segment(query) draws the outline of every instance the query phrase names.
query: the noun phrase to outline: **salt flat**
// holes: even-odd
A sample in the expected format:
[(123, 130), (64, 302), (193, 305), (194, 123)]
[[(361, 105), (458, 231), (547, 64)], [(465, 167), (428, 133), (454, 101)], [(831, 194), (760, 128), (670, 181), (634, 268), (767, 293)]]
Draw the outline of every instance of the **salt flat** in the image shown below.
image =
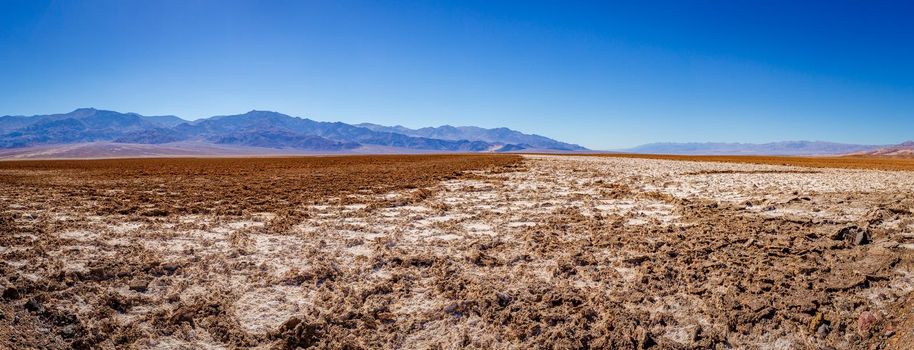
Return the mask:
[[(5, 344), (23, 344), (31, 334), (26, 327), (49, 330), (53, 345), (81, 341), (96, 347), (179, 348), (293, 347), (436, 348), (527, 348), (543, 345), (556, 348), (822, 348), (855, 349), (872, 345), (900, 349), (912, 335), (910, 320), (914, 275), (914, 173), (906, 172), (587, 156), (526, 155), (512, 164), (462, 169), (459, 175), (383, 191), (333, 192), (305, 203), (287, 202), (262, 206), (253, 211), (153, 215), (95, 213), (91, 204), (37, 206), (26, 197), (4, 191), (4, 223), (18, 235), (5, 238), (0, 245), (4, 288), (17, 292), (2, 300)], [(37, 184), (46, 196), (55, 197), (56, 188)], [(211, 205), (233, 206), (230, 195)]]

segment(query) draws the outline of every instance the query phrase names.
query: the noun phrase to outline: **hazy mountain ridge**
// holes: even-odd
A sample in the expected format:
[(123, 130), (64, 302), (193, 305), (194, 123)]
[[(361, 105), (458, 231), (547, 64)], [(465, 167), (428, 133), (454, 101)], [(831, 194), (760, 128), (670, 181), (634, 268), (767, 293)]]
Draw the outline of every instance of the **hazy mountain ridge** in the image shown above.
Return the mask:
[(655, 143), (647, 144), (623, 150), (624, 152), (637, 153), (669, 154), (680, 155), (810, 155), (840, 155), (874, 150), (885, 146), (875, 145), (866, 145), (848, 144), (820, 141), (785, 141), (759, 144), (747, 143)]
[(902, 157), (907, 158), (914, 157), (914, 141), (907, 141), (900, 144), (883, 147), (873, 150), (853, 153), (850, 155), (865, 156), (894, 157)]
[(579, 145), (561, 142), (541, 135), (523, 133), (503, 127), (490, 129), (472, 126), (457, 126), (445, 125), (437, 127), (426, 127), (418, 129), (412, 129), (401, 126), (386, 126), (369, 123), (355, 124), (375, 131), (393, 132), (411, 136), (450, 140), (465, 140), (491, 142), (499, 142), (509, 144), (524, 145), (529, 148), (576, 151), (588, 150)]
[(188, 122), (188, 121), (178, 117), (169, 115), (167, 116), (141, 116), (146, 120), (154, 124), (164, 127), (173, 127)]
[[(113, 140), (130, 133), (161, 127), (172, 117), (146, 117), (133, 113), (124, 113), (86, 108), (82, 108), (69, 113), (26, 117), (22, 116), (12, 116), (0, 117), (4, 125), (0, 129), (3, 133), (0, 137), (0, 148), (14, 148), (45, 144), (65, 144), (79, 142), (88, 142)], [(7, 125), (6, 121), (12, 122)]]
[[(205, 143), (281, 149), (294, 149), (316, 151), (344, 151), (364, 147), (377, 147), (408, 150), (477, 152), (492, 151), (516, 151), (529, 148), (544, 148), (557, 150), (584, 149), (579, 146), (560, 142), (536, 135), (528, 135), (505, 128), (491, 129), (464, 127), (463, 134), (484, 134), (470, 139), (457, 137), (459, 132), (429, 132), (443, 129), (435, 128), (408, 135), (393, 129), (369, 128), (338, 122), (321, 122), (270, 111), (251, 111), (245, 114), (217, 116), (189, 122), (174, 116), (144, 116), (134, 113), (125, 113), (89, 108), (81, 108), (69, 113), (31, 116), (0, 116), (0, 148), (17, 148), (47, 145), (65, 145), (79, 143), (104, 142), (157, 145), (179, 142)], [(439, 135), (435, 137), (416, 136), (419, 134)], [(510, 142), (515, 140), (533, 143)]]
[[(250, 134), (280, 131), (291, 134), (297, 134), (303, 137), (320, 137), (328, 140), (368, 145), (387, 146), (414, 149), (454, 151), (486, 151), (497, 145), (490, 143), (461, 140), (453, 141), (409, 136), (396, 133), (380, 132), (339, 122), (320, 122), (305, 118), (298, 118), (275, 112), (265, 111), (252, 111), (241, 115), (219, 116), (177, 126), (175, 130), (188, 138), (201, 137), (209, 139), (220, 139), (224, 133), (244, 132)], [(282, 148), (281, 144), (273, 147)], [(266, 146), (260, 143), (260, 147)]]
[(256, 131), (254, 132), (240, 132), (221, 136), (215, 140), (215, 144), (242, 145), (255, 147), (276, 148), (305, 149), (329, 150), (336, 151), (356, 148), (360, 146), (358, 143), (350, 142), (339, 142), (330, 140), (319, 136), (307, 135), (303, 135), (282, 131)]
[(30, 117), (20, 116), (0, 116), (0, 134), (5, 134), (27, 126), (35, 122)]

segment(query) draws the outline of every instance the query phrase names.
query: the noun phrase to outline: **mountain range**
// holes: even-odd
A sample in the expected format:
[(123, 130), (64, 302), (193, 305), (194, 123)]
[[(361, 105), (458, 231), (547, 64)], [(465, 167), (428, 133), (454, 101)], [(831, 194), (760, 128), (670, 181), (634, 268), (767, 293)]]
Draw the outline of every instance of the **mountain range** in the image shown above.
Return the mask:
[(817, 141), (785, 141), (759, 144), (745, 143), (651, 143), (620, 151), (630, 153), (659, 154), (690, 155), (780, 155), (803, 156), (826, 155), (843, 155), (855, 153), (863, 153), (877, 150), (888, 146), (882, 145), (862, 145)]
[(892, 157), (914, 157), (914, 141), (907, 141), (900, 144), (883, 147), (873, 150), (863, 151), (849, 154), (853, 156), (869, 156)]
[[(504, 127), (489, 129), (472, 126), (444, 126), (413, 129), (401, 126), (387, 126), (369, 123), (354, 124), (316, 121), (275, 112), (254, 110), (243, 114), (218, 116), (189, 121), (173, 116), (149, 116), (88, 108), (81, 108), (68, 113), (28, 116), (0, 116), (0, 158), (111, 157), (187, 155), (241, 155), (339, 153), (507, 152), (591, 152), (584, 147), (538, 135), (527, 134)], [(653, 143), (617, 151), (628, 153), (696, 155), (791, 155), (796, 156), (841, 155), (914, 157), (914, 141), (895, 145), (862, 145), (815, 141), (786, 141), (760, 144), (742, 143)]]
[(529, 146), (531, 148), (550, 150), (573, 151), (582, 151), (587, 149), (581, 146), (557, 141), (543, 136), (526, 134), (503, 127), (499, 128), (488, 129), (472, 126), (454, 126), (446, 125), (438, 127), (428, 127), (417, 129), (412, 129), (397, 125), (392, 127), (368, 123), (364, 123), (355, 125), (373, 130), (373, 131), (395, 133), (411, 136), (447, 140), (474, 140), (497, 143), (504, 143)]
[(506, 128), (487, 129), (476, 127), (461, 127), (445, 126), (434, 128), (410, 129), (400, 126), (390, 127), (373, 124), (352, 125), (340, 122), (321, 122), (270, 111), (251, 111), (243, 114), (219, 116), (190, 121), (174, 116), (148, 116), (82, 107), (69, 113), (29, 116), (0, 116), (0, 149), (40, 148), (45, 154), (54, 146), (66, 146), (67, 151), (77, 149), (72, 145), (94, 144), (90, 149), (115, 148), (120, 150), (139, 149), (154, 153), (155, 145), (163, 145), (159, 148), (180, 149), (184, 155), (194, 149), (241, 151), (245, 148), (255, 148), (260, 151), (266, 150), (272, 153), (314, 153), (337, 152), (368, 153), (454, 152), (565, 151), (583, 151), (584, 147), (554, 140), (543, 136), (526, 134)]

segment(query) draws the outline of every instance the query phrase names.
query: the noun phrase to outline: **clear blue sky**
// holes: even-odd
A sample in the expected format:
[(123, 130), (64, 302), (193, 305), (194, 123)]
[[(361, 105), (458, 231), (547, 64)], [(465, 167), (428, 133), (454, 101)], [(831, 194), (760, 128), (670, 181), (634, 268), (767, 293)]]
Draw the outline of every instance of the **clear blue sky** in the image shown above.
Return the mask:
[(325, 121), (370, 122), (410, 126), (453, 125), (506, 126), (600, 149), (610, 149), (657, 141), (723, 141), (760, 142), (803, 139), (876, 144), (896, 143), (914, 137), (914, 1), (633, 1), (629, 2), (445, 1), (260, 1), (0, 0), (0, 115), (27, 115), (69, 111), (82, 106), (150, 114), (174, 114), (188, 119), (266, 109)]

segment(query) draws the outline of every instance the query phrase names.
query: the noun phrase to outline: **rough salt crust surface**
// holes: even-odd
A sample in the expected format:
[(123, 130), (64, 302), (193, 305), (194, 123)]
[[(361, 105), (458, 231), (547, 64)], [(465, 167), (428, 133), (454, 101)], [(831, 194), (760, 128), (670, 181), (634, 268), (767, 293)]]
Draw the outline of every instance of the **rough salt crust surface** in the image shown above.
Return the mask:
[[(279, 226), (283, 210), (246, 215), (173, 215), (147, 220), (125, 221), (126, 216), (92, 217), (78, 211), (35, 210), (22, 203), (5, 206), (19, 220), (77, 221), (58, 231), (53, 226), (6, 241), (0, 249), (5, 266), (4, 286), (71, 281), (76, 286), (39, 292), (38, 324), (51, 329), (60, 345), (94, 335), (97, 347), (180, 348), (294, 347), (435, 348), (639, 348), (824, 348), (851, 349), (879, 346), (902, 349), (905, 321), (914, 281), (914, 173), (621, 158), (562, 156), (524, 156), (523, 166), (499, 171), (474, 171), (425, 187), (362, 195), (356, 205), (334, 197), (300, 208), (304, 213)], [(23, 306), (24, 299), (3, 300), (4, 324)], [(73, 330), (54, 329), (53, 319), (78, 318)], [(45, 257), (16, 253), (45, 244)], [(0, 330), (4, 344), (17, 344)], [(146, 282), (145, 288), (133, 288), (135, 279)], [(112, 276), (106, 271), (127, 271), (125, 276)], [(45, 243), (50, 233), (55, 243)]]

